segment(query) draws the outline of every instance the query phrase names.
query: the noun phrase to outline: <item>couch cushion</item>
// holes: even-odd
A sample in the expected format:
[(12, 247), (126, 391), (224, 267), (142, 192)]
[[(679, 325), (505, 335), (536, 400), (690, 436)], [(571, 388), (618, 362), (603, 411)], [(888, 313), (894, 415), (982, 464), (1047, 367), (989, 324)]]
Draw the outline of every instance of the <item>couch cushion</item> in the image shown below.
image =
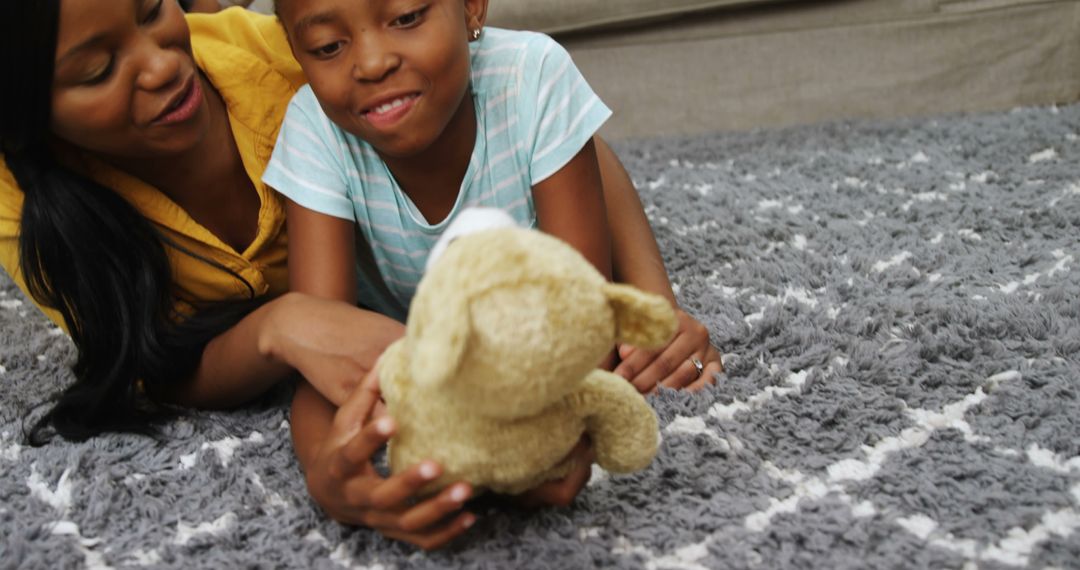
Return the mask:
[(789, 2), (794, 0), (492, 0), (489, 4), (488, 23), (493, 26), (540, 31), (550, 34), (619, 26), (677, 17), (687, 13), (732, 7), (741, 7), (754, 4)]

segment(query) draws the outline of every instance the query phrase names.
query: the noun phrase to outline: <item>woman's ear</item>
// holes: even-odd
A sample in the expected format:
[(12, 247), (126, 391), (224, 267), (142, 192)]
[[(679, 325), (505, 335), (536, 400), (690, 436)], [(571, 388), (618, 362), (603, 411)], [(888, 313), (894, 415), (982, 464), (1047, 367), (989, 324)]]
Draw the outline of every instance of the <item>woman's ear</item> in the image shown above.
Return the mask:
[(466, 26), (471, 38), (473, 33), (482, 29), (486, 23), (486, 17), (488, 4), (488, 0), (464, 0)]

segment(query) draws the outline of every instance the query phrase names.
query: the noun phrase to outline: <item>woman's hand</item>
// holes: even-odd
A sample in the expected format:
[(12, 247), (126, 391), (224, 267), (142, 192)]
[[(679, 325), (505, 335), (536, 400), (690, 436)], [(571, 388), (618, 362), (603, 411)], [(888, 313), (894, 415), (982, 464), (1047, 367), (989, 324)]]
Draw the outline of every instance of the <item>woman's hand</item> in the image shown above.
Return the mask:
[[(390, 538), (411, 543), (426, 550), (439, 548), (461, 534), (475, 522), (475, 514), (460, 511), (473, 492), (466, 482), (451, 485), (433, 497), (421, 500), (416, 495), (421, 488), (441, 475), (441, 467), (434, 462), (425, 461), (389, 478), (383, 478), (374, 470), (371, 457), (394, 433), (395, 425), (390, 416), (371, 420), (371, 415), (379, 398), (376, 376), (371, 374), (334, 416), (333, 423), (323, 442), (308, 454), (309, 460), (305, 465), (306, 482), (311, 495), (330, 517), (344, 524), (369, 526)], [(318, 397), (318, 394), (298, 394), (299, 398)], [(294, 402), (294, 416), (299, 409)]]
[(289, 293), (276, 301), (279, 305), (260, 341), (260, 351), (296, 370), (329, 401), (338, 406), (342, 405), (368, 372), (372, 370), (377, 359), (388, 345), (404, 335), (404, 325), (388, 317), (358, 308), (346, 302), (330, 300), (298, 293)]
[(591, 476), (592, 465), (595, 460), (595, 451), (587, 437), (583, 437), (573, 449), (567, 457), (574, 463), (571, 470), (567, 475), (560, 479), (546, 482), (535, 488), (514, 497), (515, 501), (519, 504), (526, 507), (537, 507), (549, 505), (564, 507), (569, 506), (588, 482)]
[[(683, 310), (676, 308), (678, 327), (675, 336), (666, 347), (656, 351), (649, 351), (626, 345), (619, 345), (618, 350), (621, 361), (613, 372), (629, 380), (642, 393), (651, 393), (660, 386), (695, 391), (716, 382), (715, 375), (724, 371), (720, 354), (710, 343), (708, 329)], [(697, 359), (702, 365), (701, 373), (692, 359)]]

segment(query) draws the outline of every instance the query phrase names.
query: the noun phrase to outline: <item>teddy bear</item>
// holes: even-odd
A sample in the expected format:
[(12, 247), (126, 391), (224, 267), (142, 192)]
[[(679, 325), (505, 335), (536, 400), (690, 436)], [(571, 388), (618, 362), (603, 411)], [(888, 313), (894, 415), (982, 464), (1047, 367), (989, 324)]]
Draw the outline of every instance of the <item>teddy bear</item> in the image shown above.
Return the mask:
[(428, 267), (409, 308), (405, 335), (386, 350), (377, 366), (383, 398), (398, 427), (387, 448), (391, 471), (397, 473), (427, 458), (440, 462), (444, 474), (421, 491), (429, 495), (454, 482), (467, 481), (478, 491), (516, 494), (567, 474), (574, 465), (565, 459), (584, 434), (591, 439), (599, 466), (615, 474), (641, 470), (653, 460), (658, 444), (657, 420), (652, 408), (626, 379), (596, 367), (619, 341), (646, 348), (663, 346), (673, 335), (677, 326), (673, 309), (665, 298), (624, 285), (610, 283), (580, 254), (565, 242), (534, 229), (503, 227), (455, 236)]

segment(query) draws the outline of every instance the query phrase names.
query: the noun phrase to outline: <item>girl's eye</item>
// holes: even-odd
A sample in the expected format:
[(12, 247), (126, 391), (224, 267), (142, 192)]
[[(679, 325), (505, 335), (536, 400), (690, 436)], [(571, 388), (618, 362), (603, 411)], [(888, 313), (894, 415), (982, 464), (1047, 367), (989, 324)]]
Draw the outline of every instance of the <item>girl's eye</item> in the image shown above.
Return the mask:
[(427, 7), (408, 13), (397, 18), (392, 22), (392, 26), (408, 28), (419, 24), (427, 8)]
[(153, 22), (159, 18), (163, 5), (164, 0), (156, 0), (153, 5), (147, 13), (141, 17), (140, 22), (139, 22), (142, 26)]
[(324, 58), (331, 57), (341, 50), (343, 42), (337, 41), (315, 48), (309, 52), (316, 57)]

